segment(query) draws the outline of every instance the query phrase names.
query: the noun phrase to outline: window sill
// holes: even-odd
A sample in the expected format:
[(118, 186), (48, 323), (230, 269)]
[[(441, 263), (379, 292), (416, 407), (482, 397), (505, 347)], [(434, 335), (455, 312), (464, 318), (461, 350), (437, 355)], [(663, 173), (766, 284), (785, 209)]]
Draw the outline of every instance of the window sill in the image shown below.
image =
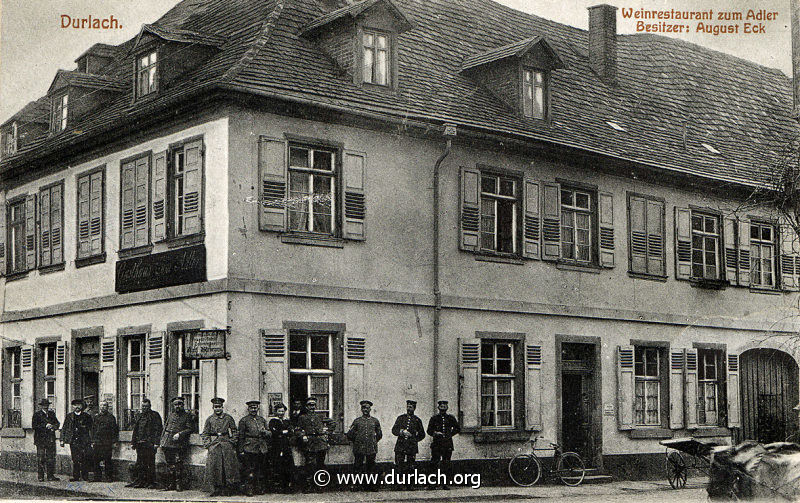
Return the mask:
[(731, 432), (728, 428), (722, 427), (702, 426), (692, 431), (692, 436), (701, 438), (706, 437), (726, 437), (731, 436)]
[(0, 429), (0, 438), (25, 438), (25, 430), (22, 428), (9, 428), (8, 427)]
[(27, 277), (29, 273), (29, 271), (23, 271), (19, 272), (13, 273), (6, 275), (6, 283), (19, 280), (23, 279)]
[(152, 253), (153, 245), (149, 244), (143, 246), (121, 250), (118, 251), (118, 255), (120, 259), (122, 259), (145, 255)]
[(344, 248), (344, 240), (336, 237), (310, 234), (284, 233), (280, 236), (281, 242), (288, 244), (295, 244), (313, 246), (317, 246), (337, 248)]
[(523, 430), (499, 430), (495, 431), (489, 430), (475, 431), (473, 437), (474, 443), (479, 444), (486, 444), (508, 442), (519, 442), (527, 440), (530, 438), (530, 433)]
[(568, 262), (558, 261), (556, 264), (557, 269), (563, 270), (567, 270), (583, 272), (595, 274), (600, 274), (603, 269), (599, 266), (591, 264), (581, 264), (572, 262)]
[(507, 255), (490, 253), (484, 252), (475, 252), (475, 260), (480, 261), (511, 264), (520, 265), (524, 265), (525, 262), (520, 258), (516, 256)]
[(656, 427), (638, 427), (630, 430), (629, 435), (631, 439), (669, 439), (674, 437), (673, 431), (666, 428)]
[(667, 282), (668, 277), (666, 276), (646, 274), (647, 273), (640, 273), (628, 271), (628, 276), (634, 278), (662, 282)]
[(65, 263), (61, 262), (63, 263), (58, 264), (54, 264), (49, 266), (42, 266), (38, 269), (40, 274), (46, 274), (65, 270)]
[(690, 278), (690, 283), (693, 287), (712, 290), (722, 290), (726, 289), (729, 284), (728, 280), (720, 279), (710, 279)]
[(759, 294), (774, 295), (782, 295), (782, 291), (772, 288), (768, 288), (750, 287), (749, 289), (751, 293)]
[(81, 258), (75, 260), (75, 264), (76, 268), (80, 268), (100, 263), (104, 263), (106, 260), (106, 254), (104, 251), (102, 254)]
[(170, 238), (164, 241), (169, 249), (173, 249), (191, 245), (198, 244), (204, 242), (205, 235), (201, 232), (193, 235), (176, 237)]

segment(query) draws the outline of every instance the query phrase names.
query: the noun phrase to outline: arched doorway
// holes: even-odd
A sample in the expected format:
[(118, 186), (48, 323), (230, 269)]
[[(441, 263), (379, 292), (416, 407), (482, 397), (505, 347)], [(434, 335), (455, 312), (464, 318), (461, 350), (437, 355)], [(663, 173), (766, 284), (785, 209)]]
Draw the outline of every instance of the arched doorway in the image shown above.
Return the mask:
[(750, 439), (765, 443), (783, 441), (798, 428), (797, 414), (793, 409), (798, 403), (798, 365), (788, 353), (774, 349), (760, 348), (746, 351), (740, 355), (740, 371), (742, 414), (742, 428), (737, 437), (738, 441)]

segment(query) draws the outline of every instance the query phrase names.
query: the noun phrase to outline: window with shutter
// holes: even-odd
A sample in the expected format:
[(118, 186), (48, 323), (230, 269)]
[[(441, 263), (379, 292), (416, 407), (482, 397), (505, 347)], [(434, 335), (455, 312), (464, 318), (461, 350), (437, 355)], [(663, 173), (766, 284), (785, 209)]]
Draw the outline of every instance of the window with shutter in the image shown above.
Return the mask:
[(663, 278), (666, 274), (665, 263), (665, 235), (664, 230), (665, 206), (663, 200), (643, 195), (628, 193), (629, 261), (629, 271), (634, 274), (654, 276)]
[[(601, 247), (604, 251), (608, 250), (611, 255), (610, 263), (613, 267), (613, 225), (605, 225), (599, 241), (597, 235), (597, 193), (586, 189), (574, 188), (562, 185), (560, 189), (560, 236), (561, 248), (560, 261), (582, 264), (592, 264), (597, 265), (599, 260), (598, 245), (602, 242)], [(609, 209), (607, 218), (613, 222), (610, 209), (610, 198), (606, 198)]]
[(40, 189), (38, 201), (39, 227), (39, 267), (45, 267), (63, 264), (63, 192), (64, 182), (61, 181)]
[(8, 255), (6, 261), (8, 274), (12, 274), (26, 271), (26, 235), (25, 200), (19, 200), (9, 203), (7, 213), (7, 241)]
[(20, 428), (22, 425), (22, 380), (21, 347), (17, 346), (4, 349), (3, 368), (3, 391), (2, 395), (3, 403), (3, 414), (4, 422), (3, 426), (7, 428)]
[(77, 259), (84, 259), (101, 255), (104, 251), (105, 209), (105, 167), (103, 166), (77, 176)]
[(774, 288), (776, 285), (776, 277), (775, 272), (776, 268), (775, 259), (776, 255), (775, 250), (776, 234), (773, 224), (751, 221), (750, 226), (750, 280), (752, 286), (762, 288)]
[(150, 153), (141, 157), (121, 163), (121, 191), (120, 232), (120, 250), (150, 245)]

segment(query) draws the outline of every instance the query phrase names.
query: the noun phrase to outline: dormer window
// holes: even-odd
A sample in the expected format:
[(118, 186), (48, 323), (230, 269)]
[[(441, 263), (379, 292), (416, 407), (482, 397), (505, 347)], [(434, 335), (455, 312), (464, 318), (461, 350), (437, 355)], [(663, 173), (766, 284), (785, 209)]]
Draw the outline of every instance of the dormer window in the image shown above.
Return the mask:
[(17, 147), (17, 140), (18, 136), (17, 123), (13, 122), (8, 128), (2, 131), (2, 155), (5, 157), (16, 153)]
[(67, 126), (68, 114), (68, 94), (66, 93), (54, 98), (52, 108), (51, 125), (54, 132), (59, 132), (64, 130)]
[(547, 86), (548, 76), (546, 72), (534, 69), (523, 68), (523, 112), (526, 117), (541, 119), (546, 119), (548, 115), (547, 104)]
[(364, 30), (363, 39), (363, 69), (362, 78), (364, 83), (386, 86), (390, 86), (390, 62), (391, 58), (390, 35), (374, 31)]
[(137, 58), (137, 78), (136, 83), (137, 97), (142, 97), (151, 94), (157, 90), (157, 52), (153, 51)]

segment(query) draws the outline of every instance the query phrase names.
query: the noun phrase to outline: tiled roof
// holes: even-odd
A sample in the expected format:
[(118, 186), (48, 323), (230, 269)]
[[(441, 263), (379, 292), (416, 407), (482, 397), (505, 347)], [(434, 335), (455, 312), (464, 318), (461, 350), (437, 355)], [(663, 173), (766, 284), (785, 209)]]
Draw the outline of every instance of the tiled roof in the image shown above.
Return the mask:
[(191, 43), (216, 47), (221, 47), (226, 41), (226, 37), (210, 33), (205, 33), (151, 24), (145, 24), (142, 28), (139, 36), (146, 32), (151, 33), (165, 40), (176, 42)]
[(556, 68), (563, 68), (563, 63), (558, 55), (541, 36), (534, 36), (523, 40), (485, 51), (466, 57), (461, 66), (462, 71), (506, 58), (512, 56), (520, 56), (538, 44), (543, 43), (560, 64)]
[(350, 17), (354, 18), (366, 10), (379, 3), (383, 3), (389, 7), (395, 14), (406, 26), (406, 28), (410, 28), (411, 24), (404, 13), (390, 0), (362, 0), (332, 11), (314, 19), (302, 29), (302, 33), (311, 33), (319, 28), (344, 17)]
[(58, 70), (50, 89), (51, 93), (55, 88), (56, 83), (64, 84), (58, 87), (62, 87), (69, 85), (94, 89), (104, 89), (112, 91), (124, 91), (127, 87), (124, 82), (117, 81), (112, 78), (102, 75), (91, 74), (77, 71)]
[[(222, 88), (364, 113), (432, 123), (455, 123), (459, 127), (571, 147), (673, 172), (743, 183), (765, 180), (795, 134), (796, 123), (791, 118), (790, 80), (781, 72), (679, 40), (649, 34), (619, 35), (617, 86), (608, 86), (588, 67), (588, 32), (504, 7), (490, 0), (392, 0), (414, 22), (415, 28), (398, 36), (398, 88), (395, 94), (358, 86), (341, 74), (333, 61), (300, 33), (325, 15), (316, 0), (184, 0), (154, 25), (160, 28), (229, 37), (216, 55), (144, 106), (132, 104), (130, 89), (108, 107), (75, 127), (82, 134), (62, 134), (49, 138), (36, 149), (0, 162), (0, 170), (81, 142), (97, 133), (112, 131), (163, 106), (172, 105), (207, 89)], [(567, 67), (551, 73), (551, 122), (525, 119), (476, 82), (459, 72), (465, 60), (540, 36), (556, 50)], [(110, 73), (119, 81), (130, 80), (131, 55), (119, 59)], [(717, 154), (702, 146), (704, 142), (721, 153)], [(132, 41), (120, 46), (129, 50)]]
[(117, 46), (101, 43), (95, 43), (86, 51), (79, 56), (75, 61), (76, 62), (88, 54), (95, 55), (100, 57), (113, 58), (120, 56), (120, 50)]
[(46, 96), (34, 101), (30, 102), (24, 107), (4, 122), (3, 121), (2, 127), (14, 121), (26, 123), (30, 123), (33, 122), (47, 124), (49, 123), (49, 117), (50, 103)]

